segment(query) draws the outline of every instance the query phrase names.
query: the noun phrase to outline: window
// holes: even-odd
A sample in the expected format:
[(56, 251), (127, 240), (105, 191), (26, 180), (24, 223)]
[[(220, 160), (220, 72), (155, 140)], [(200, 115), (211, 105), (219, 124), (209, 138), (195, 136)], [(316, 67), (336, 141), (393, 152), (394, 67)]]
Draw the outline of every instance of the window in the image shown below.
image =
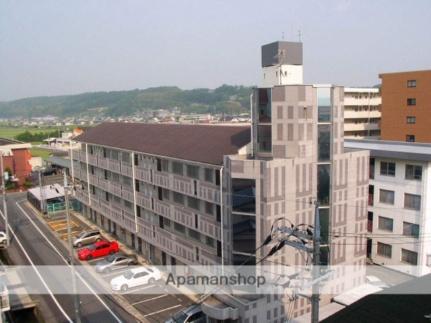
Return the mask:
[(414, 116), (408, 116), (406, 117), (407, 123), (408, 124), (416, 124), (416, 117)]
[(178, 162), (172, 162), (172, 172), (179, 175), (183, 175), (183, 164)]
[(255, 180), (251, 179), (241, 179), (233, 178), (232, 181), (232, 209), (234, 212), (255, 213), (256, 208), (255, 185)]
[(198, 241), (200, 241), (200, 233), (197, 231), (190, 229), (188, 229), (189, 236), (194, 239)]
[(318, 165), (318, 177), (317, 190), (318, 200), (321, 206), (322, 205), (329, 205), (330, 193), (330, 165), (328, 164), (320, 164), (322, 165)]
[(184, 234), (185, 232), (185, 226), (182, 225), (178, 223), (174, 222), (174, 229), (179, 232)]
[(205, 202), (205, 212), (208, 214), (213, 215), (213, 204), (209, 202)]
[(322, 87), (317, 89), (318, 109), (318, 121), (321, 122), (330, 122), (331, 118), (331, 88), (328, 87), (324, 88)]
[(180, 204), (184, 205), (184, 196), (182, 194), (175, 192), (173, 192), (173, 198), (174, 202)]
[(199, 206), (199, 200), (195, 198), (191, 197), (187, 197), (188, 206), (191, 208), (198, 210), (200, 209)]
[(377, 254), (379, 255), (387, 258), (391, 258), (392, 256), (392, 246), (388, 244), (383, 244), (385, 243), (378, 242), (377, 245)]
[(212, 183), (213, 181), (214, 174), (214, 170), (213, 169), (205, 168), (205, 181)]
[(403, 222), (403, 235), (418, 238), (419, 234), (419, 225), (407, 222)]
[(165, 172), (168, 172), (169, 170), (169, 161), (165, 159), (162, 159), (161, 164), (161, 170)]
[(404, 208), (408, 209), (419, 210), (420, 210), (421, 206), (421, 197), (422, 196), (413, 194), (405, 193), (404, 198)]
[(414, 165), (406, 165), (405, 178), (405, 179), (412, 180), (421, 180), (422, 176), (422, 166)]
[(414, 265), (417, 265), (418, 255), (417, 253), (406, 249), (402, 249), (401, 257), (401, 261), (404, 262)]
[(415, 142), (415, 135), (406, 135), (406, 142)]
[(416, 80), (408, 80), (407, 82), (407, 86), (408, 88), (412, 88), (416, 87)]
[(329, 160), (330, 158), (330, 149), (331, 125), (323, 124), (325, 125), (318, 125), (318, 160), (321, 161)]
[(197, 166), (187, 165), (187, 176), (192, 178), (199, 179), (199, 167)]
[(416, 99), (414, 98), (408, 98), (407, 101), (407, 105), (410, 106), (415, 106), (416, 104)]
[(205, 241), (205, 243), (209, 246), (214, 248), (214, 244), (215, 240), (213, 238), (206, 236)]
[(379, 230), (389, 231), (392, 232), (393, 230), (393, 219), (388, 218), (380, 216), (379, 215), (378, 226)]
[(393, 205), (394, 203), (394, 191), (384, 190), (385, 189), (380, 189), (380, 203), (391, 204)]
[(389, 176), (395, 176), (396, 164), (392, 162), (383, 162), (383, 160), (380, 164), (380, 175)]

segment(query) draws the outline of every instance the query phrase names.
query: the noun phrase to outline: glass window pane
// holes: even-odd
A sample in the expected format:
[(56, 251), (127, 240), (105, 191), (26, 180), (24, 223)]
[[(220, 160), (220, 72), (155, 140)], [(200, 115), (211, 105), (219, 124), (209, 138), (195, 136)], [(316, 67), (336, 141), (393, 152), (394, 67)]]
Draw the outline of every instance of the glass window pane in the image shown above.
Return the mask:
[(317, 189), (318, 199), (320, 205), (329, 205), (330, 187), (330, 165), (318, 165), (318, 185)]
[(319, 88), (317, 89), (318, 109), (318, 121), (321, 122), (330, 122), (331, 120), (331, 88)]
[(233, 211), (239, 212), (250, 213), (255, 213), (256, 209), (255, 184), (255, 180), (249, 179), (235, 179), (235, 177), (232, 181), (232, 207)]
[(318, 125), (318, 160), (321, 161), (325, 161), (330, 159), (330, 144), (331, 130), (331, 126), (329, 125)]
[(258, 89), (258, 96), (257, 100), (258, 104), (258, 110), (259, 122), (271, 122), (271, 89)]
[(259, 125), (257, 128), (257, 135), (258, 151), (263, 152), (271, 152), (272, 146), (272, 141), (271, 126), (267, 126)]

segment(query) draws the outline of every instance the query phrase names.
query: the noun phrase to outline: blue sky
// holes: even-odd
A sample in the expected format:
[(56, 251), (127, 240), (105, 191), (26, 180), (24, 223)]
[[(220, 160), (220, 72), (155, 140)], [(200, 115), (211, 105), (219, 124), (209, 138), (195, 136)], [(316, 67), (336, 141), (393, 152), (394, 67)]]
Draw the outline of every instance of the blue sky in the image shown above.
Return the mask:
[(19, 1), (1, 0), (0, 8), (0, 101), (32, 96), (71, 94), (92, 91), (103, 91), (142, 88), (164, 85), (174, 85), (184, 88), (207, 87), (213, 88), (222, 84), (255, 85), (260, 81), (260, 45), (281, 39), (283, 32), (286, 40), (297, 40), (300, 29), (304, 46), (305, 83), (331, 83), (349, 86), (378, 84), (378, 73), (403, 70), (431, 69), (431, 0), (404, 1), (396, 0), (353, 1), (343, 0), (267, 1), (165, 0), (151, 1), (81, 0), (65, 1), (57, 0)]

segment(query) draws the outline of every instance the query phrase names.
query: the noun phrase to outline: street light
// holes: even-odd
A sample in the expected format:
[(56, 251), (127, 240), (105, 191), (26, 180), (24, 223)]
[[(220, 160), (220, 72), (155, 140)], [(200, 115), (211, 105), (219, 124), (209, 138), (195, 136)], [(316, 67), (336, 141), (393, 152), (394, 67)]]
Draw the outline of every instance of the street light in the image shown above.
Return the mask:
[(0, 150), (0, 167), (2, 182), (2, 190), (3, 206), (3, 210), (5, 218), (5, 227), (6, 243), (6, 247), (10, 246), (9, 245), (9, 234), (8, 215), (7, 207), (6, 194), (6, 181), (7, 179), (6, 174), (4, 170), (4, 157), (5, 155), (9, 155), (11, 154), (11, 150)]
[(76, 281), (74, 261), (73, 248), (71, 232), (71, 225), (69, 207), (69, 189), (73, 188), (73, 182), (72, 185), (68, 185), (67, 176), (66, 172), (64, 170), (64, 187), (65, 205), (67, 224), (67, 229), (69, 249), (70, 264), (71, 268), (72, 282), (74, 298), (74, 306), (76, 322), (79, 323), (81, 322), (80, 311), (80, 305), (79, 296), (77, 292)]

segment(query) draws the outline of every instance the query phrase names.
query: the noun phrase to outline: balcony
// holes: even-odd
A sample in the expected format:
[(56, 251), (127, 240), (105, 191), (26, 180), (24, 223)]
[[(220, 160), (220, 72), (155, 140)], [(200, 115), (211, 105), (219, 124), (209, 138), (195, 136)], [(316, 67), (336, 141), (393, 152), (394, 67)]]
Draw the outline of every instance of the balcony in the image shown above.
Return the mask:
[(173, 188), (174, 190), (188, 195), (195, 196), (193, 186), (194, 186), (193, 179), (191, 179), (174, 175), (173, 178)]
[(121, 193), (122, 198), (129, 201), (133, 203), (134, 201), (134, 195), (131, 187), (124, 187), (123, 185)]
[(170, 189), (170, 185), (169, 176), (166, 174), (157, 171), (155, 172), (154, 173), (154, 185)]
[(154, 201), (154, 212), (167, 218), (172, 219), (171, 209), (171, 205), (168, 203), (160, 201), (156, 199)]
[(137, 204), (149, 210), (151, 210), (151, 198), (146, 196), (141, 192), (137, 192), (136, 195), (136, 200)]
[(359, 99), (360, 98), (356, 98), (345, 96), (344, 101), (344, 106), (377, 106), (381, 105), (381, 99), (380, 97), (368, 98), (366, 97)]
[(108, 159), (108, 169), (115, 172), (120, 173), (121, 173), (121, 167), (120, 162), (116, 160)]
[(121, 165), (121, 173), (126, 176), (132, 177), (132, 168), (130, 164), (127, 164), (122, 162)]
[(98, 166), (98, 159), (96, 155), (94, 155), (88, 154), (88, 164), (95, 166)]
[(359, 111), (349, 110), (345, 110), (344, 113), (344, 119), (362, 119), (377, 118), (381, 118), (381, 112), (378, 110), (371, 110)]
[(205, 200), (214, 203), (220, 203), (220, 192), (218, 187), (213, 185), (207, 184), (201, 182), (198, 186), (198, 191), (197, 198)]
[(152, 170), (139, 167), (136, 167), (135, 170), (135, 178), (144, 182), (151, 183), (152, 183), (151, 178), (151, 171)]
[(363, 131), (374, 130), (378, 130), (381, 128), (380, 127), (379, 123), (370, 123), (365, 122), (361, 123), (344, 123), (344, 131)]

